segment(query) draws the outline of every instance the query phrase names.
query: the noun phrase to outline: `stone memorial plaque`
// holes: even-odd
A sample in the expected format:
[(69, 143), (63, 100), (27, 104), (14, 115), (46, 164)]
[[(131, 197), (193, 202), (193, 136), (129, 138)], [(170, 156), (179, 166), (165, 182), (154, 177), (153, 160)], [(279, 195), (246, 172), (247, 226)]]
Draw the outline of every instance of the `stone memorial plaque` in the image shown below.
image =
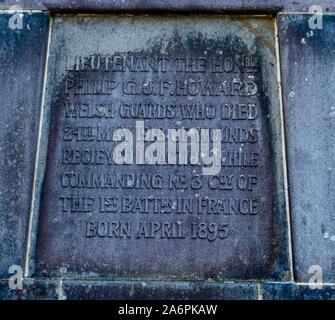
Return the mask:
[(143, 16), (121, 15), (99, 16), (69, 16), (56, 16), (52, 28), (45, 108), (50, 117), (46, 167), (42, 189), (34, 273), (40, 276), (53, 276), (90, 278), (101, 277), (136, 279), (191, 279), (195, 280), (254, 279), (289, 279), (286, 218), (281, 155), (281, 123), (275, 42), (274, 21), (267, 17), (189, 16)]

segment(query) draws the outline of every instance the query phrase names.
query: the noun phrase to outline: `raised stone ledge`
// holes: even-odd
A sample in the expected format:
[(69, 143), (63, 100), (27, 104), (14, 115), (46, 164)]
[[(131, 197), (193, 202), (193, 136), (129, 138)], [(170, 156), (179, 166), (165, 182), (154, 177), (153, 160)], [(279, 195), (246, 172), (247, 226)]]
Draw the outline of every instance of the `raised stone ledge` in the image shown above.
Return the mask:
[[(312, 0), (297, 1), (289, 0), (256, 0), (252, 2), (245, 0), (232, 1), (232, 0), (135, 0), (126, 0), (122, 1), (116, 0), (104, 0), (100, 1), (90, 0), (34, 0), (21, 0), (17, 1), (11, 0), (0, 0), (0, 9), (9, 9), (12, 5), (19, 6), (24, 9), (35, 10), (43, 10), (59, 12), (63, 12), (67, 11), (74, 12), (102, 12), (107, 11), (118, 12), (127, 11), (146, 12), (150, 11), (173, 12), (207, 12), (248, 13), (276, 13), (281, 11), (290, 12), (308, 12), (310, 7), (316, 3)], [(322, 0), (317, 2), (324, 12), (328, 12), (335, 11), (335, 3), (330, 0)]]
[(322, 285), (318, 287), (314, 284), (310, 286), (309, 285), (293, 284), (274, 283), (268, 284), (261, 284), (261, 299), (264, 300), (335, 300), (335, 286), (329, 285)]
[(10, 289), (8, 280), (0, 280), (0, 300), (7, 300), (117, 300), (172, 300), (176, 299), (181, 300), (335, 300), (335, 286), (330, 285), (310, 286), (308, 284), (278, 283), (223, 283), (197, 282), (193, 283), (187, 282), (167, 282), (163, 283), (159, 281), (82, 281), (66, 280), (60, 285), (60, 280), (31, 279), (24, 279), (22, 289)]
[(233, 283), (175, 282), (166, 282), (154, 281), (150, 282), (110, 281), (63, 281), (63, 287), (62, 298), (68, 300), (83, 300), (87, 299), (96, 300), (186, 300), (234, 300), (239, 299), (253, 300), (257, 299), (257, 294), (258, 290), (256, 284), (246, 283)]

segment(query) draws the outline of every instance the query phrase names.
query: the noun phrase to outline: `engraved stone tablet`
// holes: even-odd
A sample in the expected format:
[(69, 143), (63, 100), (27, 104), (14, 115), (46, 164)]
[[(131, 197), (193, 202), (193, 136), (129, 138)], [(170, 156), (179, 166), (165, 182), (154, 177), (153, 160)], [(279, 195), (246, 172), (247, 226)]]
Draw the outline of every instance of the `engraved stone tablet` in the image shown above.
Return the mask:
[(269, 18), (251, 18), (219, 16), (57, 16), (53, 24), (47, 82), (46, 111), (50, 113), (49, 139), (45, 175), (42, 192), (35, 266), (35, 273), (41, 276), (94, 277), (100, 276), (132, 279), (288, 279), (286, 216), (282, 176), (281, 145), (281, 126), (274, 28), (274, 21)]

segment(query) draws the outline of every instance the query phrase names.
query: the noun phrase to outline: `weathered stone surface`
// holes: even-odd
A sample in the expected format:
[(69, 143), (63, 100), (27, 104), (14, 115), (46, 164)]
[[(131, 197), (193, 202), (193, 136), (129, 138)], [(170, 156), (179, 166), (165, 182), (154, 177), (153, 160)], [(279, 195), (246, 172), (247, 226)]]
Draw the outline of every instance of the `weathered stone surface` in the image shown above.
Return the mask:
[(24, 279), (22, 285), (22, 289), (10, 289), (8, 280), (0, 280), (0, 300), (58, 300), (59, 294), (59, 282), (54, 280), (46, 280), (28, 279)]
[(323, 11), (335, 11), (335, 6), (333, 0), (321, 0), (316, 3), (314, 0), (305, 0), (301, 1), (289, 0), (254, 0), (256, 1), (242, 0), (237, 1), (231, 0), (140, 0), (124, 0), (122, 1), (116, 0), (24, 0), (2, 0), (0, 3), (0, 8), (7, 9), (13, 5), (19, 5), (23, 8), (28, 9), (32, 9), (58, 11), (105, 11), (109, 10), (118, 11), (167, 11), (174, 12), (178, 11), (197, 12), (245, 12), (270, 13), (282, 11), (291, 11), (308, 12), (310, 7), (316, 4), (322, 7)]
[(261, 284), (261, 294), (263, 300), (335, 300), (335, 286), (325, 285), (321, 288), (317, 288), (312, 286), (304, 285), (290, 284), (276, 283), (271, 284)]
[[(45, 110), (51, 113), (49, 141), (36, 254), (36, 274), (43, 276), (82, 277), (107, 277), (147, 279), (274, 279), (289, 280), (285, 202), (283, 184), (281, 150), (281, 124), (274, 43), (274, 21), (270, 18), (247, 18), (192, 16), (104, 16), (98, 17), (56, 16), (52, 31)], [(191, 137), (175, 151), (170, 147), (176, 145), (173, 134), (194, 128)], [(209, 147), (205, 136), (219, 134), (210, 145), (217, 157), (216, 166), (210, 157), (206, 163)], [(142, 125), (145, 129), (145, 144), (142, 138)], [(126, 138), (128, 143), (119, 143)]]
[(139, 282), (97, 281), (63, 281), (63, 291), (62, 296), (64, 300), (84, 300), (88, 299), (93, 300), (257, 300), (257, 284), (227, 283), (199, 283), (195, 282), (191, 283), (179, 282)]
[(0, 68), (1, 80), (0, 90), (1, 100), (0, 135), (1, 139), (0, 148), (0, 259), (0, 277), (4, 278), (8, 276), (8, 270), (10, 266), (16, 264), (24, 268), (24, 260), (26, 248), (27, 229), (33, 181), (34, 166), (39, 117), (44, 71), (48, 29), (49, 19), (46, 13), (24, 13), (22, 28), (13, 30), (9, 26), (9, 19), (13, 16), (10, 14), (0, 13)]
[(335, 155), (334, 140), (335, 103), (334, 98), (335, 84), (334, 80), (335, 60), (335, 40), (333, 35), (335, 26), (335, 15), (323, 15), (323, 29), (310, 30), (309, 23), (310, 15), (280, 15), (279, 22), (279, 28), (282, 74), (283, 95), (285, 114), (290, 200), (292, 221), (293, 251), (295, 274), (297, 281), (307, 282), (316, 270), (314, 266), (309, 274), (309, 268), (316, 264), (322, 268), (324, 282), (335, 282), (335, 202), (334, 198), (335, 172), (334, 159)]

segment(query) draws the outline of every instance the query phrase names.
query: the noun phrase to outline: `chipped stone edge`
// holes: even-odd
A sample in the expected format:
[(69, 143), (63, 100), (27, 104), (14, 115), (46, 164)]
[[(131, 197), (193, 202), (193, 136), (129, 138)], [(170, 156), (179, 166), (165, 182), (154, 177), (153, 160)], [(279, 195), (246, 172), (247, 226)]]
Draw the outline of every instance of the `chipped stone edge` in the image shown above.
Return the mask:
[(46, 119), (45, 100), (45, 96), (47, 83), (48, 67), (50, 49), (53, 18), (49, 14), (49, 23), (46, 56), (45, 60), (43, 84), (41, 106), (40, 105), (39, 125), (37, 143), (35, 164), (33, 186), (31, 205), (29, 220), (25, 262), (24, 273), (24, 277), (28, 278), (31, 274), (34, 267), (32, 264), (33, 260), (33, 255), (35, 251), (36, 237), (40, 202), (41, 198), (41, 192), (44, 176), (46, 157), (46, 148), (43, 147), (48, 137), (48, 129), (44, 126), (49, 123)]
[(286, 142), (286, 133), (284, 124), (285, 120), (284, 113), (283, 92), (282, 87), (281, 61), (280, 54), (279, 35), (278, 28), (278, 19), (279, 18), (275, 17), (275, 48), (277, 63), (277, 80), (279, 91), (279, 105), (280, 109), (281, 125), (281, 144), (282, 148), (281, 152), (282, 156), (283, 176), (283, 187), (284, 191), (285, 205), (287, 217), (287, 235), (288, 249), (289, 257), (288, 257), (291, 275), (290, 276), (292, 284), (294, 280), (293, 255), (293, 250), (291, 221), (290, 206), (289, 190), (288, 181), (288, 170)]

